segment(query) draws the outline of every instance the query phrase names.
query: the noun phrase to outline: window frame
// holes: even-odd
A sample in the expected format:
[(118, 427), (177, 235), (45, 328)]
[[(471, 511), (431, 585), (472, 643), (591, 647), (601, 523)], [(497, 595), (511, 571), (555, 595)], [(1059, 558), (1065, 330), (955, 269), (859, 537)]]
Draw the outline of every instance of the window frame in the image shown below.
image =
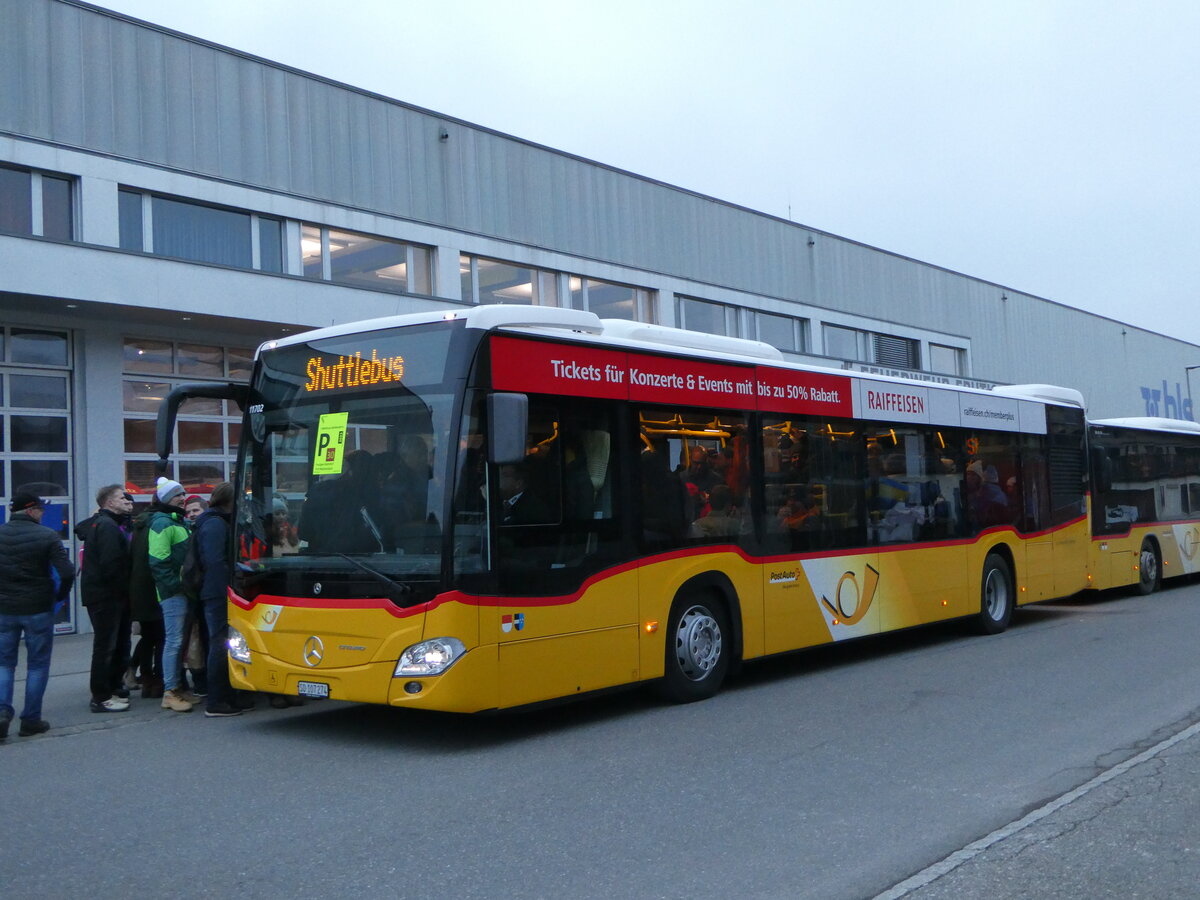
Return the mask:
[[(121, 375), (122, 397), (121, 417), (122, 427), (122, 442), (121, 455), (125, 476), (123, 480), (128, 491), (136, 497), (148, 498), (152, 492), (136, 486), (130, 476), (129, 463), (154, 463), (159, 459), (155, 451), (132, 451), (127, 448), (125, 430), (129, 422), (154, 423), (157, 419), (157, 411), (130, 410), (126, 405), (125, 388), (128, 383), (163, 384), (167, 391), (184, 382), (210, 381), (217, 384), (238, 378), (234, 371), (235, 359), (240, 359), (243, 352), (251, 359), (254, 351), (230, 345), (202, 345), (192, 341), (127, 335), (122, 338), (123, 354)], [(230, 400), (219, 401), (219, 412), (188, 413), (186, 403), (180, 410), (172, 437), (173, 446), (177, 448), (168, 465), (168, 475), (184, 484), (181, 466), (217, 465), (222, 476), (219, 480), (232, 480), (235, 472), (243, 415)], [(137, 341), (168, 345), (171, 361), (170, 372), (137, 371), (129, 367), (126, 353)], [(189, 374), (181, 371), (181, 348), (190, 346), (213, 347), (221, 352), (222, 371), (220, 375)], [(221, 431), (222, 451), (208, 450), (193, 452), (182, 449), (179, 440), (181, 424), (218, 425)], [(202, 497), (208, 492), (197, 491)]]
[[(70, 174), (0, 162), (0, 169), (28, 175), (29, 231), (0, 231), (0, 233), (16, 236), (35, 237), (62, 243), (78, 243), (78, 178)], [(66, 223), (67, 238), (47, 237), (46, 229), (45, 183), (47, 179), (65, 182), (67, 190)]]
[[(298, 234), (301, 266), (300, 275), (310, 281), (318, 281), (366, 290), (374, 290), (387, 293), (399, 293), (427, 297), (436, 297), (436, 247), (391, 236), (320, 224), (306, 220), (299, 220)], [(397, 246), (404, 248), (405, 272), (403, 287), (399, 288), (383, 284), (375, 285), (358, 281), (333, 278), (331, 232)], [(305, 254), (304, 242), (314, 240), (317, 233), (320, 237), (320, 275), (305, 270), (305, 258), (312, 259), (312, 254)], [(417, 277), (428, 281), (429, 294), (421, 293), (411, 289)], [(412, 274), (417, 270), (418, 255), (424, 257), (420, 276)]]

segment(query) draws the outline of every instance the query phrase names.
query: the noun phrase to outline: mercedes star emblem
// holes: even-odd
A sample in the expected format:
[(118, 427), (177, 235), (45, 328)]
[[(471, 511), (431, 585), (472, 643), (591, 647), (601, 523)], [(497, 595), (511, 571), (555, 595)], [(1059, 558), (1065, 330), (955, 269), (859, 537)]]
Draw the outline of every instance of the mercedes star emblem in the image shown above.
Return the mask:
[(323, 643), (319, 637), (315, 636), (310, 636), (305, 643), (303, 653), (303, 660), (309, 667), (314, 667), (320, 664), (323, 658), (324, 652), (324, 648)]

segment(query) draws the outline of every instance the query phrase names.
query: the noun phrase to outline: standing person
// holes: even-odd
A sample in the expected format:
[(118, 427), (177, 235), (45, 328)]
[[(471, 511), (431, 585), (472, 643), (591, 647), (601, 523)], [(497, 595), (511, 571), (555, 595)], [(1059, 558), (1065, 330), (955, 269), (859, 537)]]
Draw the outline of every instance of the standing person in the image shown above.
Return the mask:
[(122, 681), (129, 659), (131, 626), (130, 595), (131, 556), (130, 551), (132, 499), (119, 483), (102, 487), (97, 494), (98, 513), (77, 525), (75, 534), (84, 544), (83, 564), (80, 576), (82, 599), (94, 629), (90, 677), (91, 711), (95, 713), (121, 712), (129, 710), (128, 690)]
[(191, 539), (196, 542), (196, 555), (202, 574), (200, 597), (208, 629), (209, 645), (207, 665), (208, 690), (205, 717), (226, 717), (240, 715), (243, 710), (238, 704), (229, 680), (226, 644), (228, 626), (227, 605), (229, 523), (234, 501), (234, 486), (229, 482), (222, 482), (214, 487), (208, 509), (197, 520)]
[[(193, 665), (186, 665), (187, 673), (190, 677), (192, 690), (196, 697), (201, 698), (207, 695), (207, 680), (205, 665), (195, 665), (193, 646), (199, 645), (199, 657), (202, 662), (207, 659), (209, 648), (209, 636), (202, 605), (197, 597), (189, 600), (187, 618), (185, 624), (182, 656)], [(185, 524), (193, 531), (200, 517), (209, 507), (209, 502), (198, 495), (188, 495), (183, 506)], [(181, 685), (186, 691), (187, 687), (186, 681)]]
[[(0, 527), (0, 739), (5, 739), (15, 711), (12, 704), (19, 643), (23, 632), (27, 650), (27, 672), (24, 709), (21, 714), (20, 736), (43, 734), (51, 726), (41, 717), (43, 696), (48, 683), (54, 630), (54, 606), (68, 596), (74, 579), (74, 570), (57, 532), (40, 524), (45, 508), (44, 501), (32, 493), (18, 491), (11, 500), (11, 520)], [(57, 591), (51, 571), (58, 573)]]
[(149, 563), (162, 613), (165, 632), (163, 650), (162, 676), (164, 681), (163, 708), (184, 713), (192, 709), (194, 696), (185, 691), (181, 684), (181, 659), (188, 602), (183, 591), (180, 574), (191, 532), (182, 517), (186, 497), (184, 489), (178, 482), (163, 477), (158, 480), (147, 531), (148, 535), (147, 547)]
[(149, 524), (154, 511), (150, 508), (134, 518), (131, 545), (131, 568), (129, 592), (132, 619), (139, 624), (140, 637), (131, 659), (131, 670), (140, 672), (143, 699), (160, 699), (163, 695), (162, 661), (164, 638), (163, 619), (149, 558)]
[(186, 498), (184, 506), (184, 518), (188, 525), (193, 527), (198, 519), (207, 509), (209, 505), (200, 495), (191, 495)]

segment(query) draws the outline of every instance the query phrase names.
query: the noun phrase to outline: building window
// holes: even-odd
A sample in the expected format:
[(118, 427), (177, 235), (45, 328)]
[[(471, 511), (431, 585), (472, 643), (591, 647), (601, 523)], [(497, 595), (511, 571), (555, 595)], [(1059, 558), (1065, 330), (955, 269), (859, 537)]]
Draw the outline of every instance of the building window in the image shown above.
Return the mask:
[(848, 360), (861, 361), (870, 361), (868, 348), (867, 333), (854, 329), (826, 324), (824, 330), (825, 355)]
[[(126, 489), (148, 500), (156, 481), (155, 427), (159, 405), (177, 383), (207, 379), (217, 381), (249, 379), (253, 355), (252, 350), (129, 337), (124, 341), (123, 424)], [(232, 479), (241, 428), (241, 410), (234, 400), (190, 399), (180, 409), (174, 437), (175, 452), (166, 474), (181, 483), (189, 493), (208, 494), (218, 482)]]
[(570, 276), (569, 281), (571, 307), (592, 312), (601, 317), (646, 322), (654, 322), (654, 310), (650, 291), (642, 288), (577, 276)]
[(853, 361), (872, 363), (883, 366), (916, 370), (920, 368), (919, 341), (903, 337), (848, 328), (828, 324), (824, 325), (825, 355)]
[(268, 272), (279, 273), (284, 272), (283, 243), (283, 223), (281, 219), (265, 216), (257, 216), (258, 238), (258, 258), (255, 268)]
[(60, 241), (74, 240), (72, 192), (73, 179), (64, 175), (0, 166), (0, 233), (43, 237)]
[(916, 370), (920, 368), (919, 341), (890, 335), (876, 333), (872, 334), (873, 354), (873, 362), (882, 365)]
[(688, 297), (679, 297), (679, 318), (681, 326), (686, 329), (710, 334), (738, 336), (737, 311), (736, 307)]
[(55, 500), (55, 509), (64, 509), (71, 491), (70, 364), (70, 342), (69, 333), (17, 327), (0, 328), (0, 496), (5, 504), (17, 490), (27, 490)]
[(278, 273), (283, 271), (282, 235), (283, 223), (281, 219), (242, 210), (203, 204), (179, 198), (148, 194), (130, 189), (121, 189), (118, 196), (119, 242), (121, 249), (206, 263)]
[(62, 332), (14, 327), (9, 330), (7, 341), (0, 343), (0, 353), (2, 353), (4, 344), (8, 344), (8, 360), (15, 363), (64, 367), (68, 366), (69, 347), (67, 334)]
[(548, 306), (560, 306), (560, 272), (528, 267), (515, 263), (464, 254), (460, 254), (460, 271), (463, 300), (483, 304), (503, 303)]
[(0, 167), (0, 232), (13, 234), (32, 235), (32, 206), (31, 173), (27, 171)]
[(243, 268), (251, 268), (252, 259), (250, 214), (154, 196), (151, 203), (151, 228), (154, 254)]
[(305, 224), (301, 227), (301, 256), (304, 277), (381, 290), (432, 295), (432, 248), (381, 237)]
[(933, 372), (960, 376), (965, 374), (964, 358), (965, 354), (962, 349), (931, 343), (929, 343), (929, 369)]
[(143, 250), (143, 195), (134, 191), (122, 189), (118, 192), (119, 233), (119, 245), (122, 250), (139, 251)]
[(802, 353), (807, 351), (808, 342), (807, 338), (808, 320), (770, 313), (756, 311), (753, 315), (754, 319), (755, 338), (785, 352)]
[(591, 311), (604, 318), (617, 318), (653, 322), (653, 306), (650, 291), (633, 286), (568, 275), (559, 271), (538, 269), (513, 262), (460, 254), (461, 297), (468, 302), (484, 304), (499, 303), (550, 306), (564, 306)]

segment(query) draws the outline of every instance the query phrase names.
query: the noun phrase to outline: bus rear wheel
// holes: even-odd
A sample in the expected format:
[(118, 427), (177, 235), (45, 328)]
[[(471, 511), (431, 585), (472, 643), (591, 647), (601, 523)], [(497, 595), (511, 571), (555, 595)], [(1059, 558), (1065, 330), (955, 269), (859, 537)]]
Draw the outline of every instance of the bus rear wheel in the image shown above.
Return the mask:
[(984, 634), (997, 634), (1006, 630), (1010, 623), (1015, 603), (1015, 597), (1011, 572), (1006, 562), (999, 554), (991, 553), (985, 559), (982, 573), (981, 586), (981, 607), (976, 620), (977, 631)]
[(1145, 538), (1142, 544), (1139, 560), (1139, 580), (1137, 586), (1138, 594), (1147, 595), (1155, 592), (1161, 587), (1162, 571), (1158, 548), (1152, 540)]
[(678, 597), (672, 607), (666, 637), (664, 678), (660, 684), (660, 694), (675, 702), (692, 702), (710, 697), (717, 693), (728, 672), (732, 645), (730, 628), (724, 605), (711, 594)]

